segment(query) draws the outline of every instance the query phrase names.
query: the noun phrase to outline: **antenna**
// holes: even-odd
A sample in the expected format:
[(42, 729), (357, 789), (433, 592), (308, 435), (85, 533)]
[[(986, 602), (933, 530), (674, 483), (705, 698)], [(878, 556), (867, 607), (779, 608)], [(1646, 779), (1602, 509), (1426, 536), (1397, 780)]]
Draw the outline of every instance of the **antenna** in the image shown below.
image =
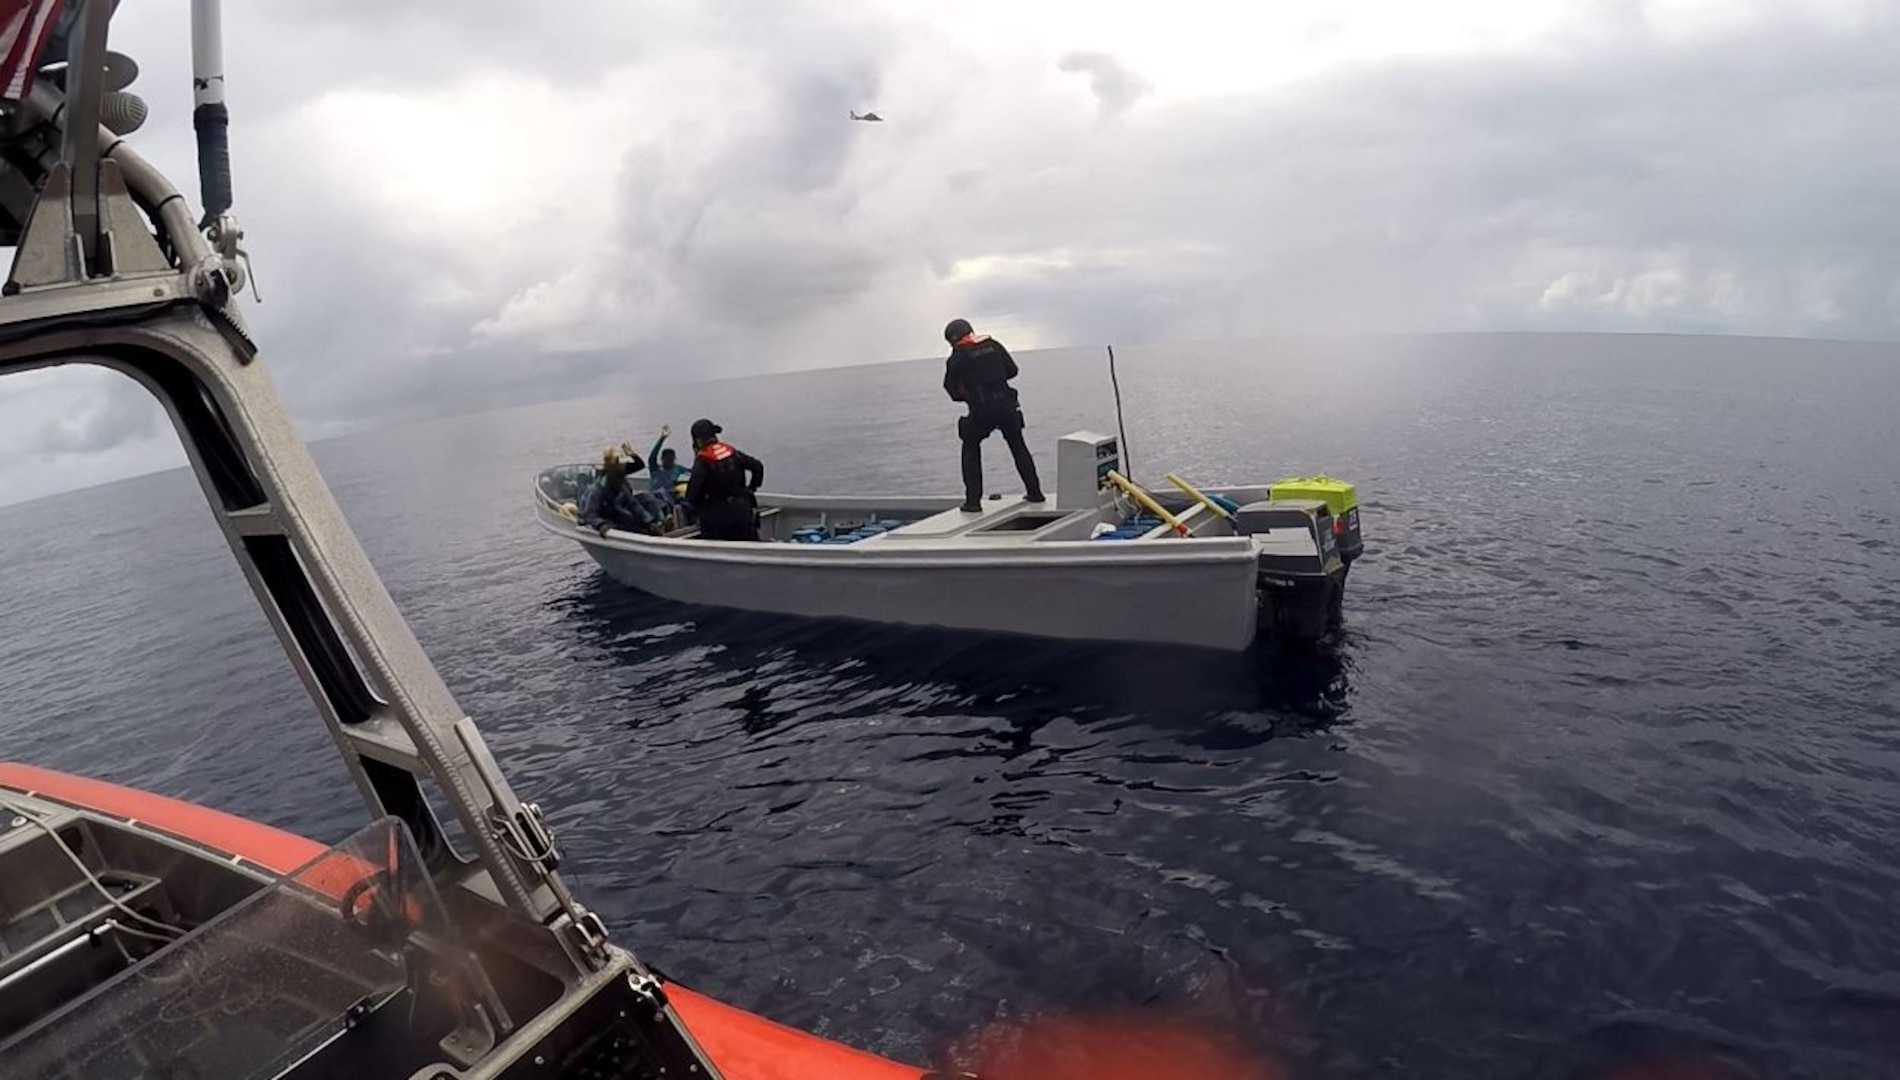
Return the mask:
[[(232, 292), (241, 291), (248, 280), (255, 284), (249, 254), (240, 244), (245, 235), (231, 209), (234, 202), (228, 132), (229, 117), (225, 96), (221, 0), (191, 0), (194, 107), (193, 124), (196, 137), (204, 215), (199, 225), (222, 264), (218, 267)], [(252, 296), (261, 300), (253, 287)]]
[(1109, 371), (1114, 392), (1121, 463), (1128, 476), (1133, 476), (1134, 472), (1125, 433), (1121, 395), (1116, 370), (1115, 355), (1112, 345), (1107, 345)]
[(191, 0), (194, 105), (193, 122), (196, 138), (204, 216), (199, 227), (208, 229), (231, 210), (233, 199), (228, 136), (229, 116), (225, 101), (225, 84), (220, 0)]

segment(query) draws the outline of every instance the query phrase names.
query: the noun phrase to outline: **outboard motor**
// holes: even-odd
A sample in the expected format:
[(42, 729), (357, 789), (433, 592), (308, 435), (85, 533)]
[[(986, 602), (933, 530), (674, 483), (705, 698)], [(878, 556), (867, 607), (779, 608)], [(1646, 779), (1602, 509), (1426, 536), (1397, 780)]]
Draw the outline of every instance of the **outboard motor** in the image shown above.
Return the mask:
[(1235, 531), (1252, 539), (1258, 558), (1258, 589), (1262, 627), (1297, 640), (1317, 640), (1337, 625), (1341, 617), (1346, 566), (1338, 546), (1334, 517), (1326, 502), (1315, 499), (1277, 499), (1242, 506), (1234, 518)]
[(1332, 516), (1332, 526), (1341, 561), (1348, 569), (1364, 550), (1355, 486), (1350, 482), (1323, 475), (1277, 480), (1269, 487), (1272, 500), (1318, 500), (1325, 503)]

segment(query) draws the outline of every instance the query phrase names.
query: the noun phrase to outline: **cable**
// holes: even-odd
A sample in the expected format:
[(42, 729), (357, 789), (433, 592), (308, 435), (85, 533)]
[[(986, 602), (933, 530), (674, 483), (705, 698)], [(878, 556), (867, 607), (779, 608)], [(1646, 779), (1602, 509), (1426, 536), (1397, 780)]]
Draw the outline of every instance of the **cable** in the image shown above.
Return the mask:
[(176, 937), (183, 937), (188, 931), (137, 911), (119, 900), (93, 873), (52, 826), (41, 820), (31, 809), (22, 807), (6, 799), (0, 799), (0, 804), (20, 818), (44, 831), (80, 871), (85, 878), (113, 908), (130, 917)]
[[(118, 951), (128, 967), (135, 965), (137, 960), (126, 946), (125, 940), (121, 936), (113, 935), (110, 940)], [(109, 918), (101, 924), (100, 930), (108, 928), (123, 933), (126, 929), (123, 924)], [(172, 939), (155, 936), (160, 940), (168, 942)]]
[(92, 932), (96, 934), (108, 930), (132, 936), (169, 943), (176, 938), (162, 934), (152, 933), (134, 928), (112, 919), (108, 919)]
[(497, 826), (491, 829), (491, 835), (515, 858), (527, 864), (541, 864), (553, 854), (551, 847), (544, 847), (541, 855), (529, 854), (516, 840), (514, 831), (504, 826)]

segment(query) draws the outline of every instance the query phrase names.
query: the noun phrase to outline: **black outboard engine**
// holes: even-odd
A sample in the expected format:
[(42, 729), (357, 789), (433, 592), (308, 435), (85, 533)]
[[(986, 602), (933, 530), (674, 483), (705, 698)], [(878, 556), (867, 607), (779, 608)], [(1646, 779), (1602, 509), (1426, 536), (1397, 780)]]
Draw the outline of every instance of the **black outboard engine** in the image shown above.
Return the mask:
[(1236, 531), (1253, 539), (1258, 555), (1258, 589), (1262, 629), (1296, 640), (1311, 641), (1322, 638), (1341, 621), (1346, 565), (1340, 553), (1334, 519), (1325, 501), (1314, 499), (1278, 499), (1241, 506), (1234, 520)]
[(1362, 553), (1364, 548), (1355, 484), (1322, 474), (1317, 476), (1288, 478), (1275, 481), (1270, 487), (1269, 494), (1272, 500), (1315, 499), (1325, 502), (1332, 514), (1334, 531), (1340, 556), (1347, 569)]

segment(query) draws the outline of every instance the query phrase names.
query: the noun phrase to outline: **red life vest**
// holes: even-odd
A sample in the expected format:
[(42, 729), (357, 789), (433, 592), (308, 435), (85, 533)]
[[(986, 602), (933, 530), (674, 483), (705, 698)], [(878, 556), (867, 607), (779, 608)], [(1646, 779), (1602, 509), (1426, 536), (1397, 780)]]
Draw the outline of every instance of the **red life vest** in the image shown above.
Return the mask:
[(720, 441), (715, 441), (703, 447), (697, 452), (697, 456), (709, 462), (719, 462), (731, 457), (735, 452), (734, 448)]

